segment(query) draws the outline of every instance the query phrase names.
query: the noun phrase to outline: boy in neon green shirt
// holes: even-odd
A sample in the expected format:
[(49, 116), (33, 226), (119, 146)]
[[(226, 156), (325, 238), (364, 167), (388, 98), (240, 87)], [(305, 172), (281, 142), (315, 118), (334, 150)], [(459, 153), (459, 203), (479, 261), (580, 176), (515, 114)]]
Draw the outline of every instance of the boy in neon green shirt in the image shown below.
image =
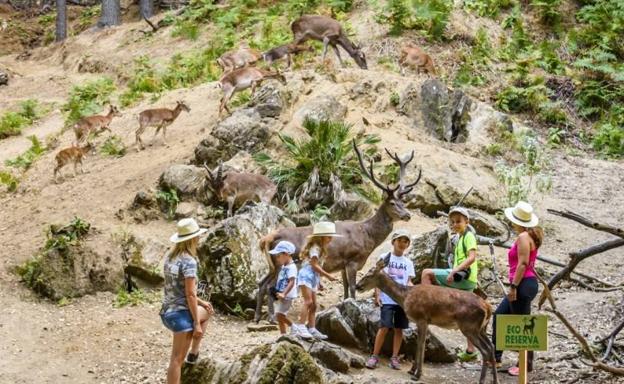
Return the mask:
[[(421, 275), (421, 284), (435, 284), (468, 291), (473, 291), (477, 286), (478, 269), (477, 256), (477, 241), (475, 235), (467, 229), (469, 222), (469, 215), (467, 209), (460, 207), (454, 207), (449, 213), (449, 223), (452, 231), (459, 236), (457, 243), (454, 250), (453, 268), (443, 269), (424, 269)], [(474, 346), (468, 340), (466, 351), (459, 354), (458, 357), (463, 361), (469, 361), (477, 358), (477, 353)]]

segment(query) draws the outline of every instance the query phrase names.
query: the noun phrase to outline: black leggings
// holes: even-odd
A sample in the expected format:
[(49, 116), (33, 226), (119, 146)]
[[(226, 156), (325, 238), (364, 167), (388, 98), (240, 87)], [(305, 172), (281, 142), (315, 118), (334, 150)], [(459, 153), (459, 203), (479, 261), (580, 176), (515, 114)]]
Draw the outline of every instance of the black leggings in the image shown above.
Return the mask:
[[(495, 347), (496, 345), (496, 315), (501, 314), (531, 314), (531, 302), (536, 297), (538, 290), (538, 283), (536, 277), (529, 277), (522, 280), (517, 289), (517, 300), (510, 303), (506, 295), (493, 314), (493, 326), (492, 341)], [(532, 367), (533, 355), (532, 351), (529, 351), (528, 364), (530, 370)], [(497, 351), (495, 353), (496, 361), (501, 362), (503, 351)]]

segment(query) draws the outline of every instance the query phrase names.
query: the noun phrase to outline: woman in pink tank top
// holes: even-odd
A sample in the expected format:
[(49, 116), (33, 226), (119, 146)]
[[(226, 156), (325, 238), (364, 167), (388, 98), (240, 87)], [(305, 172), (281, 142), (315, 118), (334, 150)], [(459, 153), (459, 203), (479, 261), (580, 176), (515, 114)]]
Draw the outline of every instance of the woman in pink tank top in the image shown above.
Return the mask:
[[(531, 314), (531, 302), (536, 297), (538, 290), (538, 284), (534, 268), (539, 249), (543, 241), (543, 230), (537, 226), (539, 220), (530, 204), (520, 201), (512, 208), (505, 209), (505, 215), (510, 222), (514, 231), (518, 236), (508, 254), (509, 276), (510, 287), (508, 295), (501, 302), (494, 313), (492, 341), (496, 346), (496, 315), (503, 314)], [(517, 376), (519, 372), (518, 366), (512, 366), (508, 371), (509, 375)], [(534, 354), (529, 351), (528, 358), (528, 370), (531, 371)], [(501, 363), (502, 357), (502, 351), (496, 350), (495, 355), (497, 365)]]

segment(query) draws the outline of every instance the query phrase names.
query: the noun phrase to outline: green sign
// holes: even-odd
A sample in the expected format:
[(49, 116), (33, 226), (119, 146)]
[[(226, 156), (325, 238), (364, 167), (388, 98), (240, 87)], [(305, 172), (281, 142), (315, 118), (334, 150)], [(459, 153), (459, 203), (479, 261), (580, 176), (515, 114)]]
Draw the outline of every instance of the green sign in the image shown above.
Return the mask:
[(496, 350), (521, 350), (546, 351), (548, 348), (547, 315), (497, 315), (496, 320)]

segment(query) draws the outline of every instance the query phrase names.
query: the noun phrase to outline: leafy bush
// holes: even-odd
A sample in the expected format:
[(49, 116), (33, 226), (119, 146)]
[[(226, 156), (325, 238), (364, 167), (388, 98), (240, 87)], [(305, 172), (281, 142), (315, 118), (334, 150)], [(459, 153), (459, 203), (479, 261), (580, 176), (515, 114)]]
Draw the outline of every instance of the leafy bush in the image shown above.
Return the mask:
[(480, 16), (485, 17), (495, 18), (499, 13), (501, 9), (509, 8), (512, 4), (512, 0), (465, 0), (464, 5), (467, 9), (472, 10)]
[(187, 39), (195, 41), (199, 36), (199, 28), (198, 24), (192, 21), (188, 20), (177, 20), (173, 29), (172, 34), (173, 37), (179, 37), (177, 36), (183, 37)]
[(47, 237), (44, 247), (45, 251), (53, 249), (63, 252), (67, 250), (69, 246), (77, 245), (90, 231), (90, 224), (84, 220), (75, 216), (69, 224), (61, 227), (57, 225), (50, 225), (48, 229), (46, 237)]
[(156, 198), (159, 205), (162, 211), (166, 213), (169, 219), (173, 219), (177, 206), (180, 201), (175, 189), (170, 189), (166, 190), (158, 190), (156, 193)]
[(389, 0), (384, 8), (376, 14), (376, 18), (377, 22), (390, 25), (390, 35), (399, 35), (406, 29), (411, 29), (411, 13), (408, 7), (406, 0)]
[(13, 112), (10, 111), (5, 113), (0, 118), (0, 139), (20, 134), (22, 129), (36, 121), (40, 117), (41, 113), (40, 108), (37, 101), (32, 99), (31, 99), (20, 102), (20, 110)]
[(561, 0), (531, 0), (531, 5), (536, 8), (540, 16), (540, 20), (543, 24), (551, 26), (558, 26), (561, 20), (561, 15), (558, 9), (561, 3)]
[(110, 96), (116, 90), (115, 86), (110, 78), (102, 78), (97, 80), (91, 81), (83, 85), (74, 86), (70, 92), (69, 100), (60, 108), (67, 113), (65, 124), (66, 127), (74, 123), (82, 117), (92, 115), (101, 111), (104, 105), (110, 103)]
[(31, 147), (26, 151), (22, 154), (18, 156), (14, 159), (9, 159), (5, 161), (5, 165), (26, 170), (30, 168), (33, 162), (37, 160), (46, 150), (46, 147), (42, 145), (42, 144), (36, 136), (32, 135), (27, 137), (31, 142)]
[(105, 140), (100, 149), (100, 153), (108, 156), (119, 157), (123, 157), (126, 153), (126, 147), (120, 137), (116, 135), (112, 135)]
[(131, 291), (133, 292), (127, 292), (127, 290), (122, 287), (120, 287), (117, 292), (117, 294), (113, 302), (113, 308), (121, 308), (129, 305), (132, 306), (137, 306), (146, 303), (153, 303), (157, 301), (157, 295), (154, 293), (147, 292), (141, 289), (136, 288)]
[(460, 57), (464, 60), (462, 65), (456, 74), (454, 81), (456, 85), (469, 85), (478, 86), (485, 85), (488, 81), (485, 72), (489, 70), (492, 46), (487, 36), (487, 32), (481, 27), (477, 32), (473, 46), (469, 54), (460, 54)]
[(597, 129), (592, 141), (593, 148), (602, 154), (608, 157), (624, 157), (624, 124), (617, 125), (606, 122), (598, 125)]
[(4, 184), (9, 192), (13, 192), (17, 190), (17, 187), (19, 183), (19, 180), (11, 173), (7, 171), (0, 171), (0, 184)]
[(424, 31), (425, 34), (430, 38), (436, 40), (441, 40), (443, 37), (453, 4), (452, 0), (412, 0), (412, 12), (414, 16), (414, 26)]
[(396, 92), (392, 92), (390, 96), (390, 104), (395, 107), (399, 105), (400, 101), (400, 95)]

